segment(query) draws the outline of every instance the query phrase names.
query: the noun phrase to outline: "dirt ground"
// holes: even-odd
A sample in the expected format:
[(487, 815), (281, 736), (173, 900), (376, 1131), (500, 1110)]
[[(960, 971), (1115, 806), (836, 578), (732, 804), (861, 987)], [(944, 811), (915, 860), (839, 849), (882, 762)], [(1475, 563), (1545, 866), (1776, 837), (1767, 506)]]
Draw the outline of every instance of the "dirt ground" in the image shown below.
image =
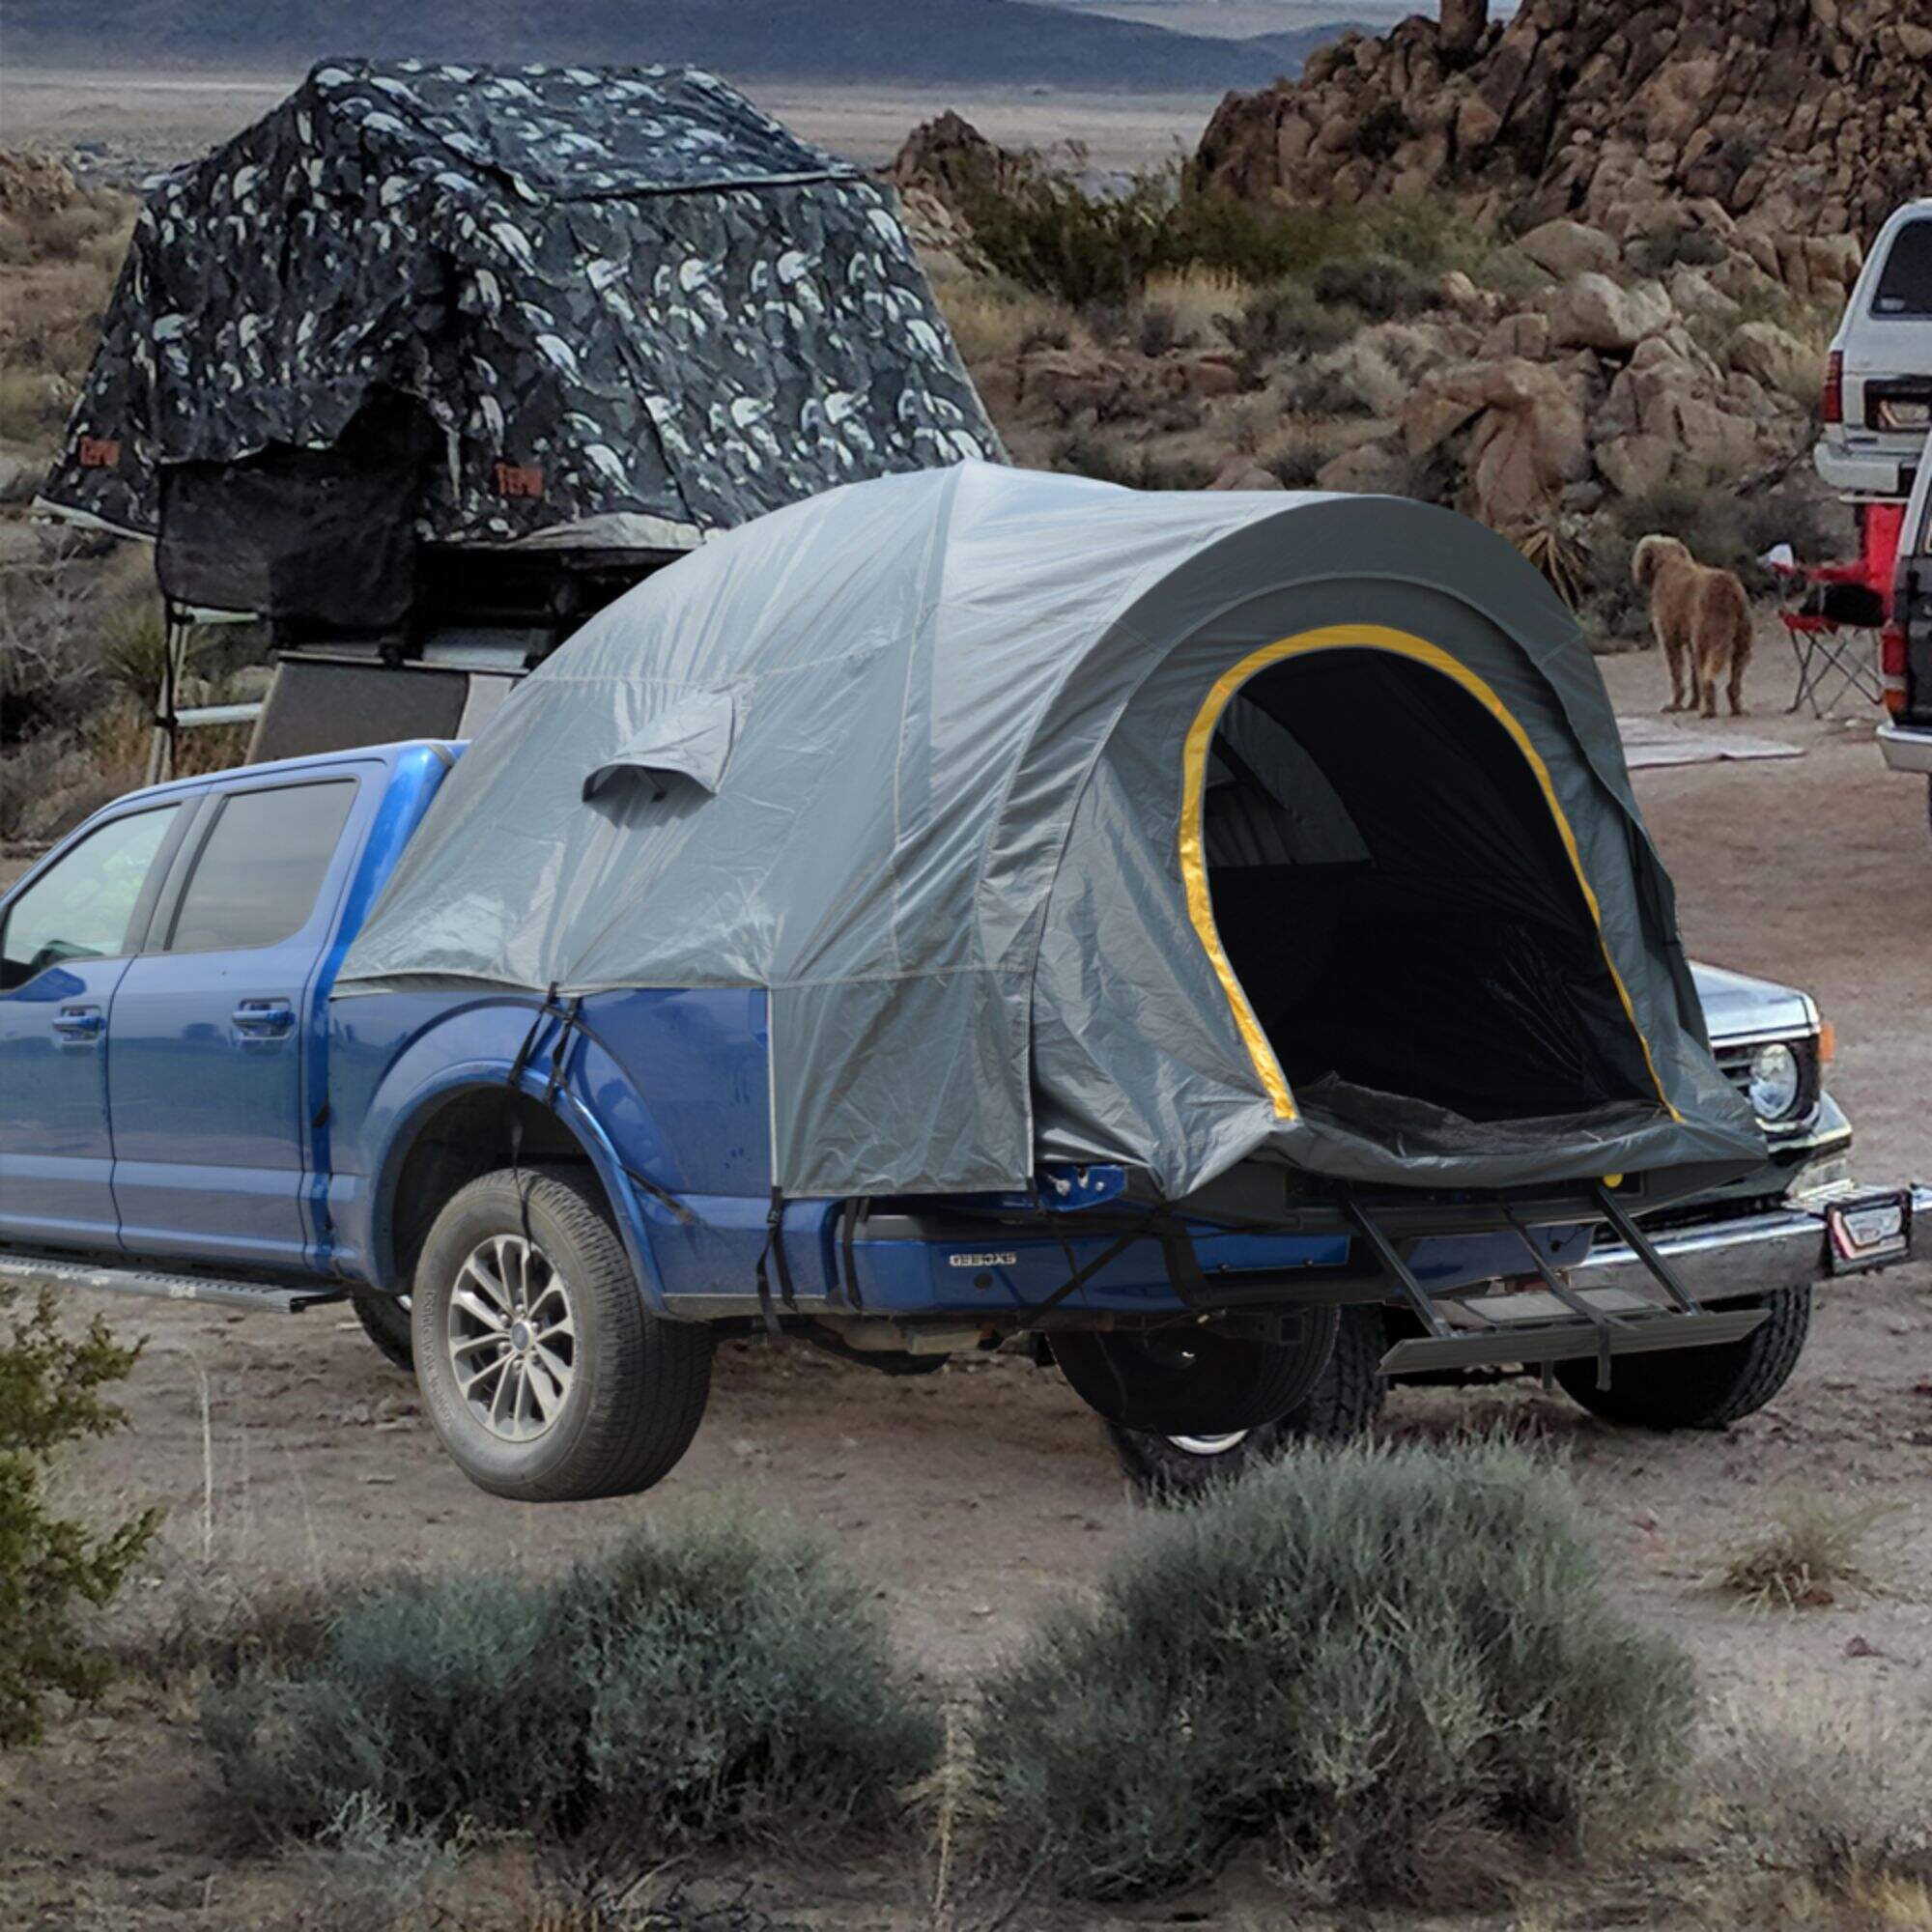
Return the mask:
[[(1005, 1357), (901, 1383), (799, 1350), (732, 1345), (720, 1355), (711, 1413), (685, 1464), (652, 1495), (630, 1501), (548, 1510), (501, 1503), (469, 1487), (440, 1453), (409, 1378), (383, 1363), (339, 1308), (283, 1319), (98, 1298), (120, 1331), (149, 1338), (127, 1396), (129, 1430), (87, 1452), (70, 1478), (76, 1495), (103, 1511), (158, 1502), (168, 1511), (160, 1550), (115, 1616), (122, 1630), (158, 1624), (200, 1596), (288, 1579), (354, 1578), (402, 1566), (550, 1565), (604, 1546), (641, 1520), (748, 1505), (789, 1512), (833, 1533), (876, 1587), (903, 1647), (930, 1677), (959, 1688), (996, 1665), (1042, 1607), (1091, 1586), (1138, 1517), (1092, 1418), (1060, 1379)], [(1569, 1455), (1590, 1503), (1618, 1592), (1691, 1646), (1712, 1700), (1749, 1699), (1773, 1682), (1932, 1717), (1932, 1265), (1826, 1291), (1805, 1362), (1776, 1405), (1722, 1435), (1663, 1438), (1617, 1434), (1525, 1385), (1474, 1393), (1396, 1391), (1383, 1429), (1395, 1438), (1500, 1425)], [(1692, 954), (1806, 986), (1836, 1025), (1840, 1046), (1831, 1084), (1860, 1128), (1859, 1166), (1872, 1179), (1932, 1175), (1932, 856), (1919, 788), (1883, 770), (1866, 715), (1851, 722), (1784, 719), (1787, 667), (1768, 639), (1751, 678), (1757, 715), (1737, 729), (1803, 744), (1803, 758), (1641, 771), (1637, 790), (1678, 887)], [(251, 1923), (273, 1862), (232, 1861), (186, 1702), (124, 1689), (104, 1713), (65, 1718), (43, 1748), (0, 1762), (0, 1920), (20, 1925), (214, 1928)], [(1823, 1610), (1745, 1612), (1711, 1588), (1713, 1568), (1785, 1497), (1804, 1492), (1893, 1505), (1866, 1551), (1876, 1587)], [(778, 1882), (770, 1902), (826, 1924), (912, 1925), (925, 1920), (884, 1876)], [(1228, 1888), (1120, 1922), (1261, 1923)], [(1662, 667), (1647, 653), (1605, 663), (1620, 711), (1655, 711)], [(1654, 1902), (1617, 1923), (1680, 1923)]]

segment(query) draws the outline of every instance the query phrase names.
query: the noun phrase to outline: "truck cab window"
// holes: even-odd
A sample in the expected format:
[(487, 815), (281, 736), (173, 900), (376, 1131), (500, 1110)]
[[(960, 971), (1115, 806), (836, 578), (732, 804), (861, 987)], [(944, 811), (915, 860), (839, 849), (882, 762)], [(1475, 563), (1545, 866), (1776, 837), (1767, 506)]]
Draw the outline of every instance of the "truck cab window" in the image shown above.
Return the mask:
[(130, 950), (129, 926), (153, 864), (181, 807), (170, 805), (119, 818), (98, 829), (26, 889), (9, 909), (0, 937), (0, 992), (10, 991), (65, 960), (120, 957)]
[(242, 950), (272, 945), (296, 933), (308, 921), (356, 790), (353, 779), (234, 793), (226, 797), (197, 858), (175, 919), (167, 949), (173, 952)]
[(1892, 242), (1872, 301), (1872, 313), (1878, 317), (1921, 319), (1932, 318), (1932, 220), (1918, 220), (1901, 227)]

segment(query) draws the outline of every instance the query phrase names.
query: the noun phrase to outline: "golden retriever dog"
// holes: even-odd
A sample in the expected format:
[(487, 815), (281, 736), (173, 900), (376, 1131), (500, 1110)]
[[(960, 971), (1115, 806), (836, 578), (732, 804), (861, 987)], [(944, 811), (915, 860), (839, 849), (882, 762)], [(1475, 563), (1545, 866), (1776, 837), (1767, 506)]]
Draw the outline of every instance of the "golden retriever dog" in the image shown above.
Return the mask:
[(1729, 571), (1698, 564), (1683, 542), (1663, 534), (1649, 534), (1634, 547), (1632, 569), (1634, 583), (1649, 594), (1651, 623), (1667, 660), (1671, 680), (1671, 701), (1662, 708), (1669, 714), (1700, 705), (1704, 718), (1716, 718), (1718, 683), (1725, 674), (1731, 716), (1743, 716), (1742, 686), (1751, 650), (1752, 631), (1747, 596), (1738, 576)]

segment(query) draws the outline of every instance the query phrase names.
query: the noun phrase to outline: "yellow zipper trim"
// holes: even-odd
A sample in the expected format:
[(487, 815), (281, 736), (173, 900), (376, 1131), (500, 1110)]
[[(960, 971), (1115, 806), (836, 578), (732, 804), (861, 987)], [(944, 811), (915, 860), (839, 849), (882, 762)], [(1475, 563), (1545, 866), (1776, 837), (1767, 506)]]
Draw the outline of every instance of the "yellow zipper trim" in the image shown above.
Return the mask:
[(1293, 657), (1333, 650), (1371, 649), (1405, 657), (1448, 676), (1472, 696), (1503, 726), (1529, 765), (1541, 788), (1595, 925), (1605, 963), (1661, 1101), (1675, 1122), (1683, 1118), (1665, 1095), (1652, 1053), (1604, 931), (1601, 904), (1586, 874), (1574, 832), (1557, 799), (1548, 769), (1519, 722), (1489, 684), (1449, 653), (1412, 634), (1373, 624), (1321, 627), (1277, 640), (1249, 654), (1216, 680), (1187, 731), (1183, 758), (1183, 803), (1179, 832), (1179, 854), (1189, 917), (1227, 997), (1237, 1028), (1278, 1119), (1295, 1120), (1298, 1113), (1277, 1058), (1229, 961), (1213, 917), (1203, 834), (1207, 771), (1212, 739), (1228, 704), (1246, 682), (1268, 667)]

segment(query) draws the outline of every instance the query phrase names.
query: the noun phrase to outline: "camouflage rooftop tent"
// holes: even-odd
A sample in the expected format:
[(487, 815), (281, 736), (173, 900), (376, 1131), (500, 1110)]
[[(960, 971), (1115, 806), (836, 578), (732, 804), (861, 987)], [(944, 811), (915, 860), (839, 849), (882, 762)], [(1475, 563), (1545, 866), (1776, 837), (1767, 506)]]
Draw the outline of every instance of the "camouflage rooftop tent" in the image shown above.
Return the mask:
[(351, 483), (379, 471), (421, 537), (439, 542), (678, 548), (843, 481), (998, 454), (998, 442), (940, 318), (886, 187), (790, 133), (711, 74), (683, 68), (494, 70), (446, 64), (342, 60), (319, 64), (287, 101), (204, 160), (165, 178), (145, 206), (45, 506), (136, 534), (156, 535), (174, 490), (186, 519), (272, 526), (278, 492), (304, 494), (306, 516), (367, 522)]
[(447, 778), (344, 964), (336, 995), (457, 984), (588, 997), (623, 988), (753, 987), (766, 1003), (775, 1178), (790, 1196), (941, 1192), (1021, 1186), (1041, 1159), (1127, 1162), (1175, 1198), (1254, 1154), (1353, 1179), (1487, 1187), (1701, 1166), (1740, 1174), (1765, 1157), (1749, 1109), (1713, 1063), (1678, 935), (1670, 885), (1639, 819), (1609, 702), (1576, 620), (1507, 541), (1444, 510), (1389, 497), (1138, 492), (973, 462), (838, 489), (724, 536), (627, 592), (525, 680)]

